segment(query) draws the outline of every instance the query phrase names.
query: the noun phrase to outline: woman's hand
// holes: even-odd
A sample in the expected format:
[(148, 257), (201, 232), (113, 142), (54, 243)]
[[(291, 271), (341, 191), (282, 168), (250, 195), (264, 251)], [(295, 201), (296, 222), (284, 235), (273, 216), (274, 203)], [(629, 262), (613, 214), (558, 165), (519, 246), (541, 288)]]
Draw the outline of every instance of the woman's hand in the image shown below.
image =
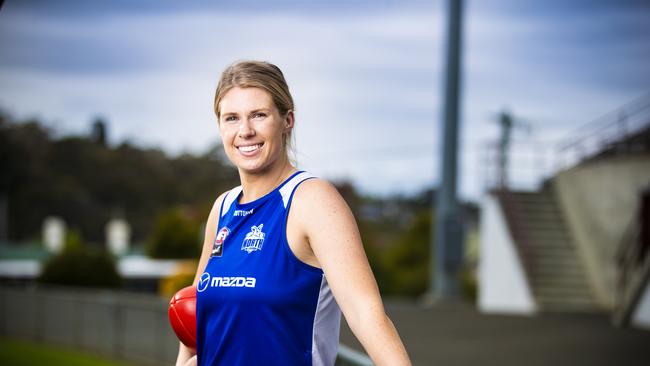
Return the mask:
[(197, 366), (197, 356), (195, 355), (193, 356), (185, 362), (182, 366)]

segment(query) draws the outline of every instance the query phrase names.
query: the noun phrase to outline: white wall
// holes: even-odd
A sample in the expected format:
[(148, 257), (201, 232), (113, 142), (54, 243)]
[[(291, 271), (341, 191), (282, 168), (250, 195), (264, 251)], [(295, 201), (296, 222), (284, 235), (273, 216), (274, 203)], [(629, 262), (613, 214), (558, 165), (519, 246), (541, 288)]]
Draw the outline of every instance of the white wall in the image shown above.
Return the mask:
[(484, 312), (531, 314), (536, 313), (536, 305), (529, 287), (512, 238), (509, 232), (502, 209), (496, 197), (488, 194), (483, 198), (481, 213), (480, 238), (479, 281), (479, 309)]

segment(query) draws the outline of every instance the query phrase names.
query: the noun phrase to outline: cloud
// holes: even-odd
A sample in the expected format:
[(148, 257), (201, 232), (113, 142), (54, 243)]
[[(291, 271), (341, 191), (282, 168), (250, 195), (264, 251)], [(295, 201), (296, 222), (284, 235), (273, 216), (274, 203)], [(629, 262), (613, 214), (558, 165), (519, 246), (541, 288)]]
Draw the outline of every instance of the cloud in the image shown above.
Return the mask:
[[(390, 1), (377, 5), (359, 1), (349, 8), (338, 2), (326, 9), (313, 5), (292, 6), (290, 1), (259, 4), (264, 11), (249, 12), (244, 5), (199, 3), (193, 4), (146, 2), (133, 6), (123, 3), (78, 9), (67, 3), (62, 6), (5, 8), (0, 16), (0, 106), (18, 114), (38, 114), (65, 131), (87, 131), (90, 119), (99, 113), (107, 117), (113, 142), (127, 139), (147, 145), (160, 145), (173, 154), (185, 150), (200, 152), (219, 139), (211, 104), (219, 72), (236, 59), (264, 59), (278, 64), (285, 73), (297, 104), (297, 144), (301, 166), (321, 176), (352, 179), (366, 191), (380, 193), (415, 190), (437, 181), (444, 49), (442, 9), (418, 1), (404, 5)], [(481, 193), (485, 142), (498, 136), (494, 115), (504, 106), (534, 125), (535, 136), (516, 135), (520, 139), (551, 140), (565, 135), (571, 127), (588, 121), (638, 95), (650, 80), (648, 45), (643, 17), (648, 15), (632, 5), (581, 14), (574, 6), (560, 11), (557, 4), (547, 5), (484, 1), (468, 3), (464, 52), (461, 171), (461, 195), (476, 198)]]

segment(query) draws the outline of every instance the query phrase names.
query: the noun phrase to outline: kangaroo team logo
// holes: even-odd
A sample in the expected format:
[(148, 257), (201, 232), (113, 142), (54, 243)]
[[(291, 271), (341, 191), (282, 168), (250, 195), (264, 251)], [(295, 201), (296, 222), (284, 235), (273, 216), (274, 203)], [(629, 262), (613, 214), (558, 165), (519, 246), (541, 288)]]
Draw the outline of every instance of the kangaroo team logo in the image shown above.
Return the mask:
[(264, 240), (265, 234), (266, 233), (262, 232), (263, 224), (259, 224), (258, 226), (251, 226), (251, 232), (247, 233), (242, 244), (241, 250), (243, 250), (250, 254), (251, 252), (261, 250)]
[(211, 256), (221, 257), (223, 252), (223, 245), (226, 238), (229, 235), (230, 231), (227, 227), (223, 227), (218, 233), (216, 236), (214, 244), (212, 249)]

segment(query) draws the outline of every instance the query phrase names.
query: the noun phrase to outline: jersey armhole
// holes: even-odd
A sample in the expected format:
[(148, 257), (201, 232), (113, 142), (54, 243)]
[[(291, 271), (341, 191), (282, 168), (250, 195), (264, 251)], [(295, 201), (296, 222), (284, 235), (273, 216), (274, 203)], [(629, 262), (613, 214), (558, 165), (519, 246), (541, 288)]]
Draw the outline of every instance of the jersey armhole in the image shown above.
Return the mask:
[(223, 194), (223, 197), (221, 201), (218, 216), (217, 221), (217, 225), (216, 227), (218, 233), (219, 227), (219, 223), (223, 213), (223, 210), (224, 204), (228, 195), (231, 192), (229, 191), (228, 191)]
[[(220, 205), (217, 220), (216, 218), (215, 236), (216, 237), (211, 240), (215, 241), (220, 229), (220, 227), (219, 227), (223, 213), (223, 210), (225, 202), (229, 194), (231, 193), (232, 189), (228, 191), (227, 191), (222, 194), (222, 199)], [(210, 262), (213, 257), (212, 254), (208, 259), (208, 263)], [(207, 231), (207, 227), (206, 225), (206, 229)], [(206, 263), (206, 267), (207, 269), (207, 265)]]
[(296, 184), (291, 193), (288, 200), (284, 215), (284, 219), (283, 242), (282, 244), (288, 256), (296, 263), (303, 268), (311, 272), (321, 275), (323, 274), (322, 268), (316, 267), (304, 262), (297, 257), (291, 248), (288, 242), (287, 230), (288, 226), (288, 219), (289, 213), (295, 192), (302, 183), (310, 179), (317, 178), (313, 176), (310, 176)]

